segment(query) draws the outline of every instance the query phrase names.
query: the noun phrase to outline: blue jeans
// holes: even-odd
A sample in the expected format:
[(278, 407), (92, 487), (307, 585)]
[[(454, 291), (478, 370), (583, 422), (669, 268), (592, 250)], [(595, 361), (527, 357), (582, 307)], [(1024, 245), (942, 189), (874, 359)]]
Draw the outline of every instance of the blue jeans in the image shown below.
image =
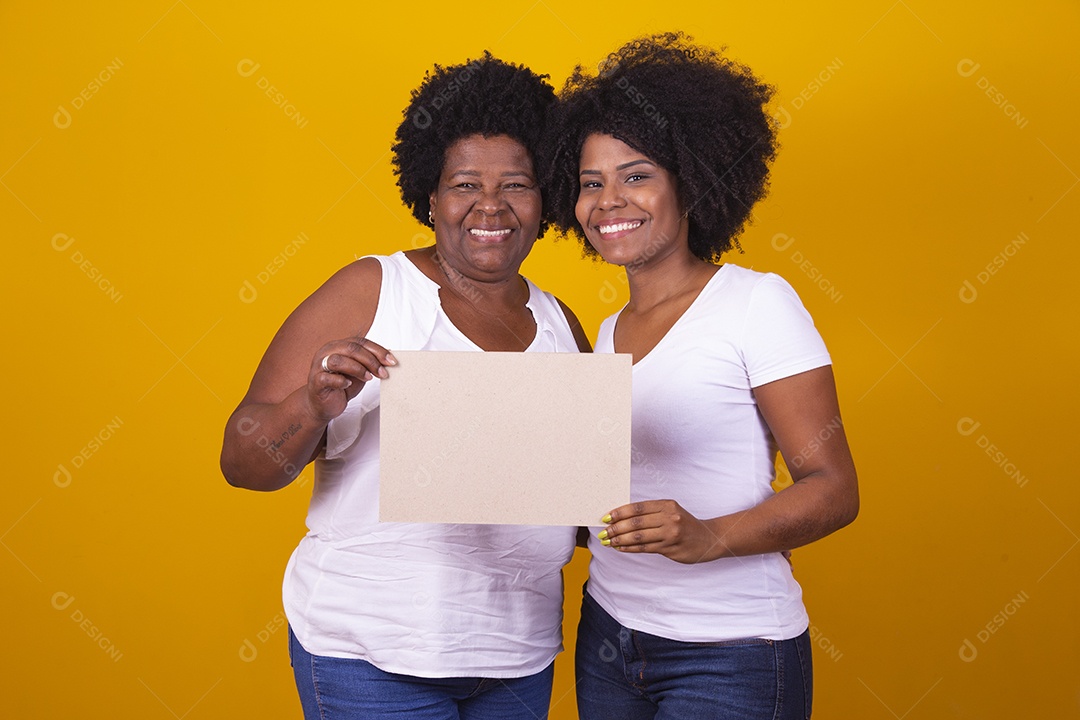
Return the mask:
[(803, 720), (810, 718), (812, 701), (811, 645), (808, 631), (791, 640), (777, 641), (757, 638), (722, 642), (685, 642), (672, 640), (623, 627), (585, 592), (576, 649), (577, 703), (581, 720), (705, 720)]
[(367, 661), (311, 655), (301, 646), (290, 628), (288, 634), (290, 658), (304, 714), (305, 720), (380, 720), (384, 718), (433, 720), (542, 720), (547, 717), (551, 697), (554, 663), (539, 673), (521, 678), (501, 679), (472, 677), (431, 679), (384, 672)]

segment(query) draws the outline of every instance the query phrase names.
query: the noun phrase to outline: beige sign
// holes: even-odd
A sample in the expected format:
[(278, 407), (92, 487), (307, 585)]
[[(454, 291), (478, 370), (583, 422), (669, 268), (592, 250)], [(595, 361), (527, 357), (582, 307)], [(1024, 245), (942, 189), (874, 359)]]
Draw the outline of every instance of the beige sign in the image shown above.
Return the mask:
[(631, 389), (631, 356), (623, 354), (457, 352), (394, 352), (399, 364), (380, 385), (380, 521), (542, 525), (597, 525), (602, 514), (629, 502)]

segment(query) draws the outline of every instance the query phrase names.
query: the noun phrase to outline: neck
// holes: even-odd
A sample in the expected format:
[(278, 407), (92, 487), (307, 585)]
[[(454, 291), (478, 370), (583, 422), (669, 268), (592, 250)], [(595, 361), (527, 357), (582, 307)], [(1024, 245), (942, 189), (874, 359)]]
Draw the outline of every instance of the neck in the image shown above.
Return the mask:
[(638, 265), (631, 264), (626, 266), (627, 279), (630, 291), (630, 299), (627, 306), (632, 312), (645, 313), (683, 295), (688, 291), (700, 289), (716, 271), (717, 266), (699, 259), (688, 251), (684, 253), (674, 253), (666, 257)]
[(429, 257), (435, 267), (437, 275), (433, 278), (441, 288), (460, 300), (465, 301), (484, 314), (509, 312), (523, 307), (528, 298), (527, 286), (518, 274), (493, 281), (477, 280), (466, 275), (454, 267), (433, 246)]

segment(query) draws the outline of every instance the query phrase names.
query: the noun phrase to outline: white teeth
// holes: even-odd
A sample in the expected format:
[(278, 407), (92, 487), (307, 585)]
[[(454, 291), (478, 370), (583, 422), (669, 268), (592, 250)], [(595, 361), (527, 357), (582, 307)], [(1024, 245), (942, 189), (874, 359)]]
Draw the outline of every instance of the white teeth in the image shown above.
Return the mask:
[(497, 237), (509, 234), (512, 230), (508, 229), (491, 230), (491, 231), (479, 229), (471, 229), (470, 233), (479, 237)]
[(642, 223), (642, 221), (631, 221), (610, 225), (603, 225), (599, 226), (599, 231), (603, 234), (609, 234), (633, 229), (639, 227)]

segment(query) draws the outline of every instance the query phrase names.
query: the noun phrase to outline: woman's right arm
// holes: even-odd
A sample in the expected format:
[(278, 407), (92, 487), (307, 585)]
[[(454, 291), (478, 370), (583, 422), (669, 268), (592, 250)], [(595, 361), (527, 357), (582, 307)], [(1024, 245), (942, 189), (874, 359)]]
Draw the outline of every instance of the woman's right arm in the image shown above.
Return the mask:
[[(226, 424), (220, 463), (222, 473), (232, 486), (269, 492), (286, 486), (320, 453), (329, 421), (342, 413), (348, 402), (360, 392), (366, 379), (388, 376), (384, 366), (396, 364), (386, 349), (363, 337), (375, 317), (381, 283), (381, 266), (375, 258), (364, 258), (342, 269), (311, 295), (287, 318), (264, 354), (246, 394)], [(324, 372), (322, 362), (327, 355), (332, 372)]]

